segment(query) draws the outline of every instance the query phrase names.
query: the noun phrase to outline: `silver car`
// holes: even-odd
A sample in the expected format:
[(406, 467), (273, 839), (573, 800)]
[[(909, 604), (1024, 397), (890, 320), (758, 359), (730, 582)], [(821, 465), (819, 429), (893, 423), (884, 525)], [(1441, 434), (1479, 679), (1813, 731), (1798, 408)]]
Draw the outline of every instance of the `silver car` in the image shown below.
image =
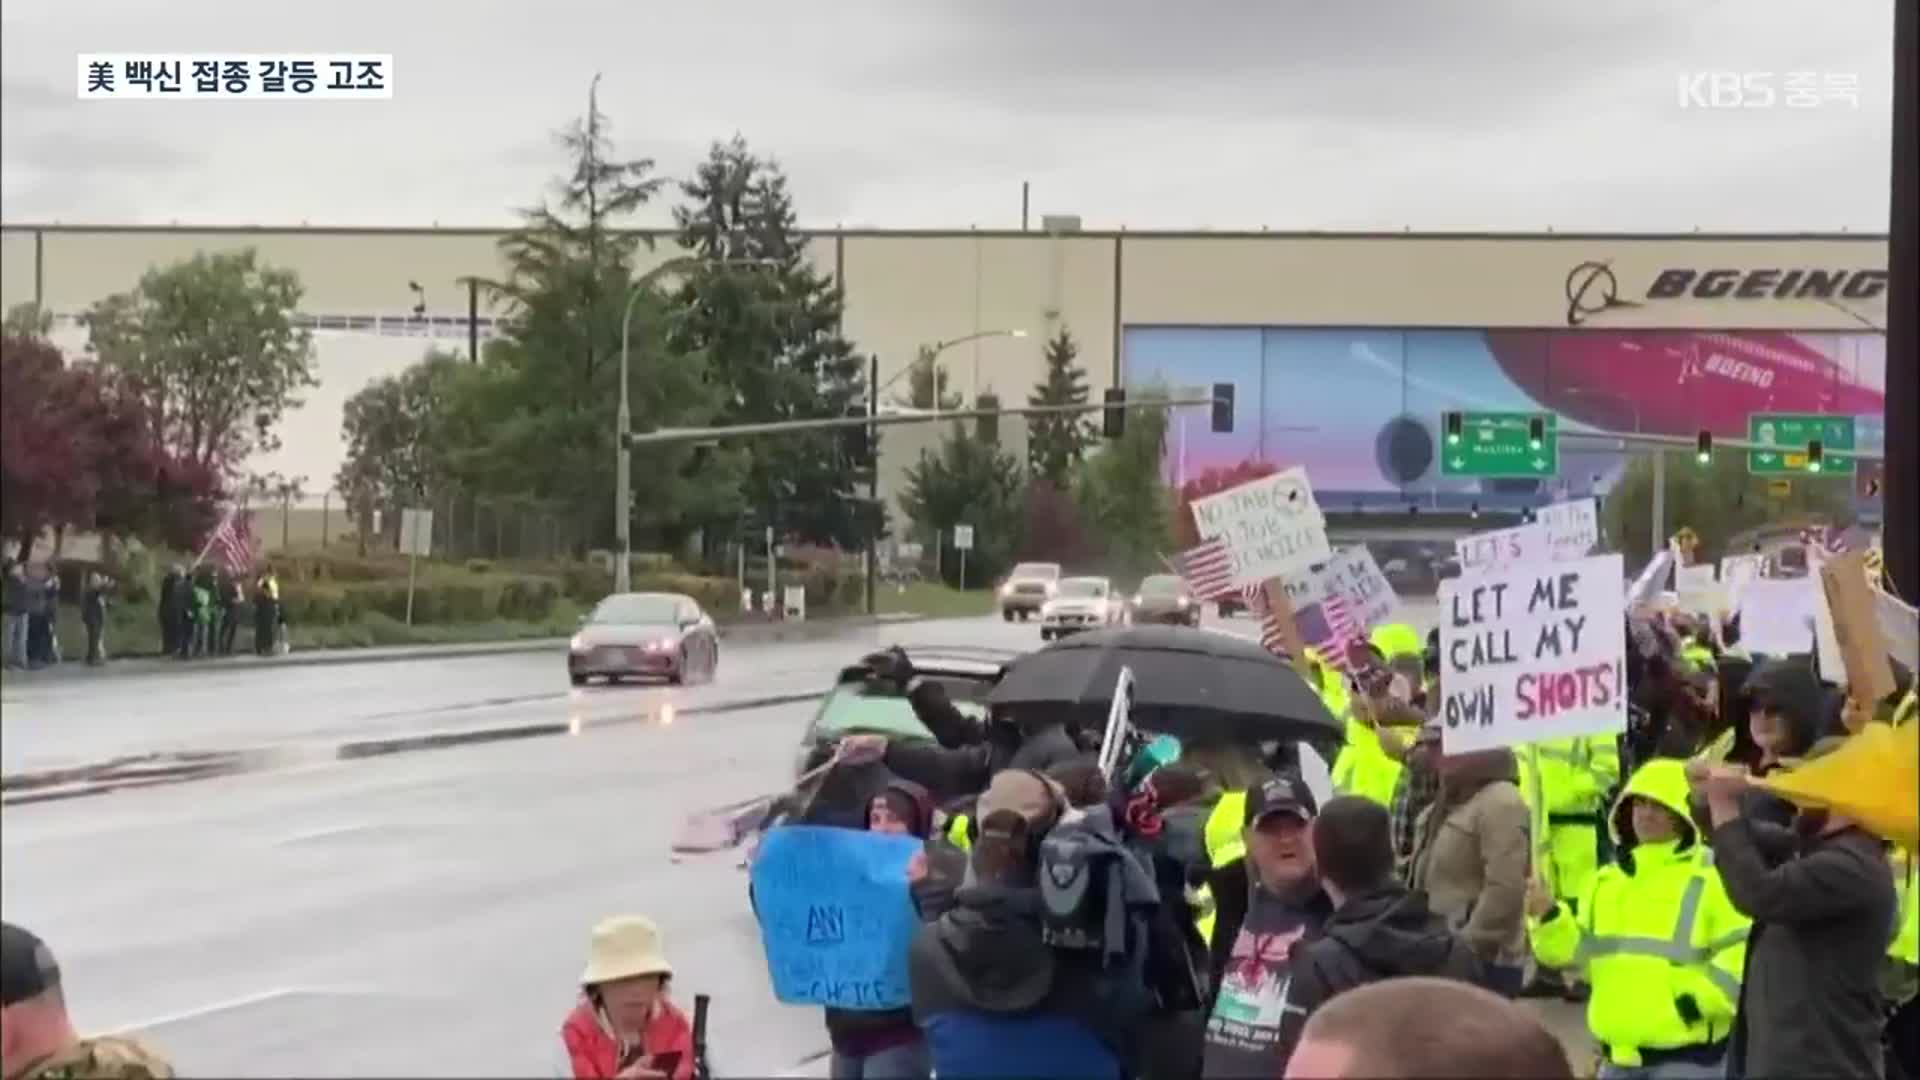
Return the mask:
[(598, 675), (613, 683), (625, 678), (654, 678), (673, 684), (712, 680), (719, 657), (717, 631), (713, 622), (689, 596), (667, 593), (625, 593), (606, 597), (585, 618), (569, 646), (568, 671), (572, 684), (577, 686)]
[(1071, 577), (1060, 581), (1054, 595), (1041, 606), (1041, 638), (1049, 640), (1082, 630), (1121, 625), (1125, 623), (1126, 607), (1124, 600), (1115, 594), (1109, 579), (1102, 577)]

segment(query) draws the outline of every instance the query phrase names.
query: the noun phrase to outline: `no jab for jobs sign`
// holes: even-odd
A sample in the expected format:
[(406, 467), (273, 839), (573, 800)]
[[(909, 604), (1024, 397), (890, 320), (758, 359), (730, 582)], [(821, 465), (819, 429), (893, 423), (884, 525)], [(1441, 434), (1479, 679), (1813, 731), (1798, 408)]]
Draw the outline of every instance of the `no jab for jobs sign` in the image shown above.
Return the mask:
[(1559, 563), (1539, 564), (1444, 582), (1441, 587), (1442, 747), (1449, 754), (1517, 745), (1566, 736), (1618, 733), (1626, 728), (1625, 642), (1622, 556), (1615, 554)]

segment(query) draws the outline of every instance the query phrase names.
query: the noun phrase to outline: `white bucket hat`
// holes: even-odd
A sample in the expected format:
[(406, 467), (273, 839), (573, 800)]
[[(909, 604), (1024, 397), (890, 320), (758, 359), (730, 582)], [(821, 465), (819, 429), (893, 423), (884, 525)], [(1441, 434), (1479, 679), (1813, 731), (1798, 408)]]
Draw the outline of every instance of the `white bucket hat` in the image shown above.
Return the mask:
[(643, 916), (629, 915), (606, 918), (593, 928), (587, 967), (581, 977), (582, 984), (590, 986), (647, 975), (671, 976), (673, 971), (662, 950), (660, 931), (653, 921)]

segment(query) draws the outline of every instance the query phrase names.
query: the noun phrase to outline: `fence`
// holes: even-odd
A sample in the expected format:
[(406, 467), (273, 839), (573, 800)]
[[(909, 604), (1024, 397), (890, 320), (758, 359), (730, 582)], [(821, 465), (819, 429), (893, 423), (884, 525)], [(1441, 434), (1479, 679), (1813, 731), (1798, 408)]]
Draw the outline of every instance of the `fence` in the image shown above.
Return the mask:
[[(560, 559), (585, 549), (584, 532), (564, 507), (553, 501), (524, 497), (479, 496), (460, 492), (451, 492), (421, 501), (417, 508), (432, 510), (432, 550), (437, 558)], [(336, 488), (316, 495), (255, 497), (252, 506), (254, 532), (264, 553), (337, 547), (374, 551), (398, 549), (402, 507), (358, 507)]]

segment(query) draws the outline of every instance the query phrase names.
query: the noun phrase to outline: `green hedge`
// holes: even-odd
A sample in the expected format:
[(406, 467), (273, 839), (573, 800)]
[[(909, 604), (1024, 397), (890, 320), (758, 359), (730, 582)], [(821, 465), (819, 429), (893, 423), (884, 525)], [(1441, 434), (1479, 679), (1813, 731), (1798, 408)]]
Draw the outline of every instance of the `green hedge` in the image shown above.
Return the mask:
[[(421, 577), (414, 590), (413, 617), (415, 624), (473, 623), (499, 619), (534, 622), (550, 619), (563, 595), (560, 580), (532, 574), (465, 575), (460, 579)], [(329, 581), (282, 583), (282, 594), (288, 621), (298, 625), (345, 625), (377, 613), (392, 619), (404, 619), (407, 611), (408, 582), (404, 578), (344, 583)]]

